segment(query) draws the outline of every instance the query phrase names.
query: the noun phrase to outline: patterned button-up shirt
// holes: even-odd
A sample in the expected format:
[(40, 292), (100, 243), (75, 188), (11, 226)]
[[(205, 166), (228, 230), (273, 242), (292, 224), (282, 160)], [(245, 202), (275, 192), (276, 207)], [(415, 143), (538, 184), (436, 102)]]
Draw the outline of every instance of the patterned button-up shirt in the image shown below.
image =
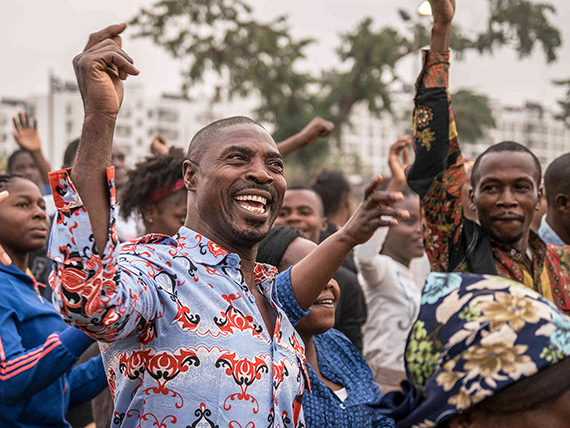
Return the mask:
[(81, 329), (100, 341), (108, 380), (115, 404), (113, 427), (226, 427), (230, 428), (303, 427), (302, 398), (307, 380), (302, 342), (291, 324), (307, 314), (298, 305), (292, 290), (289, 270), (276, 277), (276, 268), (259, 264), (255, 268), (256, 286), (277, 313), (274, 332), (267, 330), (254, 298), (244, 280), (238, 255), (227, 252), (205, 237), (184, 227), (172, 238), (160, 235), (150, 235), (119, 247), (115, 231), (113, 169), (108, 174), (111, 199), (111, 219), (107, 245), (101, 258), (97, 253), (88, 214), (69, 177), (69, 170), (52, 172), (51, 181), (58, 211), (50, 242), (50, 257), (57, 263), (51, 280), (56, 302), (66, 322)]
[(467, 178), (452, 109), (451, 99), (448, 93), (449, 65), (449, 52), (444, 53), (424, 51), (424, 66), (417, 81), (413, 129), (416, 158), (408, 173), (408, 185), (420, 195), (423, 220), (423, 231), (426, 250), (433, 271), (444, 272), (465, 272), (497, 274), (524, 284), (555, 303), (563, 310), (570, 313), (570, 247), (546, 244), (531, 230), (528, 244), (532, 254), (531, 266), (524, 262), (525, 256), (512, 247), (492, 241), (478, 224), (464, 218), (461, 197), (461, 189)]

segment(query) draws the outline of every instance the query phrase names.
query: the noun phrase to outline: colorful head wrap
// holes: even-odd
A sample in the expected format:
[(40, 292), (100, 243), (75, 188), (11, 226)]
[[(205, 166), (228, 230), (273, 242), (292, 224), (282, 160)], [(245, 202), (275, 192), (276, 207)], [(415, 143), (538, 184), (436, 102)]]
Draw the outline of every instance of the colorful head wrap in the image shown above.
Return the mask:
[(541, 370), (555, 364), (570, 355), (570, 319), (549, 301), (521, 284), (495, 276), (430, 273), (423, 291), (420, 314), (409, 336), (405, 356), (408, 379), (402, 383), (403, 390), (387, 394), (376, 408), (380, 412), (395, 419), (397, 427), (427, 428), (437, 426), (519, 380), (533, 376)]
[(170, 187), (165, 189), (161, 189), (155, 192), (151, 197), (152, 202), (156, 202), (161, 199), (175, 192), (184, 188), (185, 188), (185, 184), (184, 179), (180, 178), (175, 181)]

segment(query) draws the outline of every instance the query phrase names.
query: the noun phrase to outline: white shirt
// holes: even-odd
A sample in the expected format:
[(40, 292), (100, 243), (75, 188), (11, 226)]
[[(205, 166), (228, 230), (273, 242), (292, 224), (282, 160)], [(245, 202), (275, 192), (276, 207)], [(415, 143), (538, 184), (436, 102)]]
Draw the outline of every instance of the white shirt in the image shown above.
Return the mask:
[(379, 228), (369, 241), (356, 247), (354, 251), (354, 258), (359, 272), (358, 277), (364, 293), (368, 310), (368, 318), (363, 328), (363, 353), (375, 374), (375, 379), (382, 378), (378, 374), (382, 369), (386, 369), (404, 372), (404, 352), (408, 334), (419, 312), (421, 292), (429, 267), (427, 257), (420, 258), (413, 265), (418, 267), (418, 276), (412, 270), (387, 256), (379, 254), (388, 232), (388, 228)]

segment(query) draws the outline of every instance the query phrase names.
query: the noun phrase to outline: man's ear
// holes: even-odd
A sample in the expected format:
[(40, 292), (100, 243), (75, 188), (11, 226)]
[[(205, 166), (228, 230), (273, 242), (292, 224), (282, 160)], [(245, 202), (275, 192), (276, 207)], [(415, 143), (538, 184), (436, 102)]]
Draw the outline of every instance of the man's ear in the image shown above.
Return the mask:
[(542, 185), (540, 185), (538, 189), (538, 200), (535, 209), (536, 211), (540, 210), (541, 206), (542, 206), (542, 202), (544, 195), (544, 186)]
[(185, 160), (183, 164), (183, 175), (185, 186), (188, 191), (194, 191), (197, 181), (199, 173), (199, 167), (194, 163), (189, 160)]
[(321, 226), (319, 230), (322, 232), (326, 231), (327, 229), (327, 218), (325, 217), (323, 217), (321, 222)]
[(468, 201), (470, 209), (474, 212), (477, 212), (476, 206), (474, 200), (474, 190), (472, 186), (469, 190), (469, 201)]
[(554, 208), (559, 211), (564, 211), (562, 212), (570, 213), (570, 196), (565, 193), (561, 193), (557, 194), (554, 200)]

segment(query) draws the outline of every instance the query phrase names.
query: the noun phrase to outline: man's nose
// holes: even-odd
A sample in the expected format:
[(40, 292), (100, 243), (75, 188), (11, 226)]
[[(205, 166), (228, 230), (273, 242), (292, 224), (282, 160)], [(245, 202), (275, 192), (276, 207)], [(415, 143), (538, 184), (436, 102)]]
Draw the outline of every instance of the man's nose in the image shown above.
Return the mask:
[(514, 194), (511, 190), (510, 188), (505, 188), (501, 193), (499, 201), (498, 200), (499, 205), (508, 206), (514, 206), (518, 205), (518, 202)]
[(264, 164), (260, 165), (258, 162), (254, 162), (251, 166), (247, 173), (246, 177), (250, 180), (255, 182), (259, 184), (268, 184), (274, 181), (273, 175), (269, 174)]

